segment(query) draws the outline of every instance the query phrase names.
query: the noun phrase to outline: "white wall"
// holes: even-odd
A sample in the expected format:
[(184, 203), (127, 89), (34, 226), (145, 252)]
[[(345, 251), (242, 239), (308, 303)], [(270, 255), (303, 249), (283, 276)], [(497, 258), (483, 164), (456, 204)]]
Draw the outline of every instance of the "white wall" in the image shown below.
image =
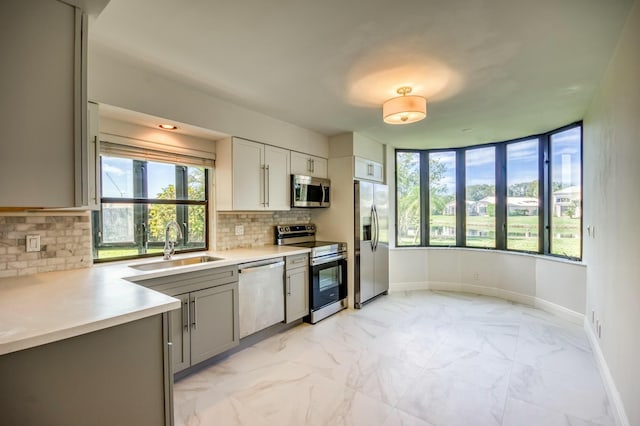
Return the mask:
[(571, 321), (582, 324), (585, 310), (586, 285), (585, 280), (585, 265), (579, 263), (545, 258), (541, 256), (478, 249), (458, 248), (398, 248), (390, 251), (390, 291), (418, 289), (435, 289), (472, 292), (504, 298), (521, 303), (533, 305), (562, 316)]
[(155, 73), (98, 45), (91, 45), (89, 51), (89, 61), (88, 82), (89, 100), (172, 120), (227, 134), (328, 158), (328, 138), (323, 135), (236, 105)]
[(587, 312), (595, 311), (602, 324), (602, 337), (596, 340), (624, 406), (629, 425), (640, 425), (640, 364), (638, 356), (640, 351), (640, 223), (640, 90), (638, 79), (640, 75), (640, 2), (636, 1), (633, 7), (608, 70), (584, 120), (584, 224), (595, 228), (595, 236), (586, 237), (584, 243), (584, 260), (589, 266), (587, 273)]

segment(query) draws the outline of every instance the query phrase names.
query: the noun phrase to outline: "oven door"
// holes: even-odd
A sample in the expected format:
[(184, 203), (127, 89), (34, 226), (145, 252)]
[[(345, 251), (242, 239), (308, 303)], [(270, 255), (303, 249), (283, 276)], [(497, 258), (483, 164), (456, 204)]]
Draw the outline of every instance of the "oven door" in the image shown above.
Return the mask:
[(343, 299), (347, 297), (347, 262), (345, 258), (311, 266), (311, 310), (317, 310), (325, 306)]

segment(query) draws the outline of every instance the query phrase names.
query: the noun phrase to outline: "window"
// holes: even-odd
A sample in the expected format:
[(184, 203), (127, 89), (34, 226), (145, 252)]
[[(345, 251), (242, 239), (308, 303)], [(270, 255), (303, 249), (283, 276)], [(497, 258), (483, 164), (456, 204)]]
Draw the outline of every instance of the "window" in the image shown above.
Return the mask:
[(582, 126), (578, 123), (554, 131), (526, 138), (478, 146), (445, 150), (396, 150), (397, 224), (396, 246), (460, 246), (502, 249), (554, 255), (577, 259), (581, 258), (582, 155)]
[(171, 227), (170, 238), (177, 242), (176, 251), (202, 250), (207, 248), (207, 186), (208, 168), (101, 155), (102, 185), (101, 210), (94, 213), (93, 221), (94, 239), (94, 260), (129, 258), (161, 253), (163, 251), (166, 225), (171, 221), (177, 221), (182, 231), (182, 238), (178, 238), (177, 232)]
[(550, 138), (551, 212), (550, 218), (551, 248), (551, 253), (569, 257), (580, 257), (581, 251), (581, 207), (582, 203), (581, 138), (581, 128), (576, 127), (552, 134)]
[(494, 248), (496, 243), (495, 224), (495, 146), (465, 150), (465, 180), (466, 186), (465, 190), (466, 216), (466, 245), (472, 247), (481, 247)]
[(397, 212), (397, 237), (399, 242), (403, 245), (411, 246), (420, 245), (421, 238), (420, 219), (421, 204), (420, 187), (420, 154), (416, 152), (398, 152), (396, 158), (396, 173), (397, 179), (396, 192), (396, 197), (398, 205)]
[(456, 245), (456, 219), (457, 215), (456, 194), (456, 152), (448, 151), (450, 152), (438, 152), (430, 153), (428, 158), (429, 182), (429, 210), (430, 214), (429, 231), (429, 245)]
[(539, 252), (539, 231), (540, 227), (539, 202), (539, 149), (540, 145), (539, 138), (506, 144), (507, 198), (507, 224), (506, 249), (534, 252)]

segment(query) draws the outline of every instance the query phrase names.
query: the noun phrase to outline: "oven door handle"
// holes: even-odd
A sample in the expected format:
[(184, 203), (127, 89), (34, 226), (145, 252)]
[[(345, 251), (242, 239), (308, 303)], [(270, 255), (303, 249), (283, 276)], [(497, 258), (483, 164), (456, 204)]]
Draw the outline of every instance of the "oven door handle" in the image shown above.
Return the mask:
[(345, 260), (346, 262), (346, 256), (342, 254), (341, 254), (333, 256), (320, 258), (321, 259), (311, 259), (311, 265), (314, 266), (320, 265), (328, 263), (339, 260)]

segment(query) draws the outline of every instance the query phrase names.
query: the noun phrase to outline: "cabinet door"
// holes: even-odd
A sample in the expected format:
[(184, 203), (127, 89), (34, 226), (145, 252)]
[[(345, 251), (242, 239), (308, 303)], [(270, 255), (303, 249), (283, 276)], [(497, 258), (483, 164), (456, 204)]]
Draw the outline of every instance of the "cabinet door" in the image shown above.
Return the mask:
[(383, 168), (382, 164), (373, 161), (358, 157), (355, 157), (354, 161), (355, 165), (355, 175), (354, 177), (368, 180), (382, 182), (384, 179), (383, 172)]
[(0, 81), (0, 114), (3, 120), (3, 141), (0, 145), (0, 207), (76, 207), (77, 172), (81, 162), (82, 117), (86, 117), (84, 104), (80, 103), (83, 92), (81, 27), (82, 21), (80, 10), (62, 2), (43, 0), (36, 1), (2, 0), (0, 4), (0, 49), (3, 53), (2, 74)]
[(264, 145), (259, 143), (236, 138), (234, 138), (233, 143), (233, 208), (235, 210), (264, 210), (266, 193), (264, 185), (265, 173), (264, 165), (263, 161), (264, 157)]
[(322, 178), (327, 178), (328, 174), (327, 159), (319, 157), (311, 157), (312, 172), (312, 176)]
[(173, 369), (174, 373), (181, 371), (190, 366), (191, 362), (190, 357), (190, 335), (189, 312), (190, 301), (188, 293), (182, 295), (174, 296), (181, 300), (181, 308), (167, 313), (170, 317), (171, 327), (170, 341), (172, 342), (173, 354), (172, 352), (173, 364)]
[(190, 293), (191, 359), (191, 364), (194, 365), (239, 344), (238, 317), (238, 284), (234, 283), (206, 289)]
[(286, 295), (286, 323), (289, 323), (305, 316), (309, 314), (308, 269), (305, 267), (291, 270), (287, 272), (285, 293)]
[(290, 156), (288, 150), (266, 145), (264, 147), (264, 162), (266, 169), (266, 186), (266, 204), (265, 208), (268, 210), (275, 210), (279, 211), (286, 210), (290, 210), (290, 164), (289, 160)]
[(291, 174), (297, 174), (310, 176), (323, 178), (327, 178), (327, 159), (293, 151), (291, 151)]
[(291, 151), (290, 155), (291, 157), (291, 174), (306, 175), (310, 176), (312, 168), (311, 165), (311, 159), (309, 155), (302, 153)]

